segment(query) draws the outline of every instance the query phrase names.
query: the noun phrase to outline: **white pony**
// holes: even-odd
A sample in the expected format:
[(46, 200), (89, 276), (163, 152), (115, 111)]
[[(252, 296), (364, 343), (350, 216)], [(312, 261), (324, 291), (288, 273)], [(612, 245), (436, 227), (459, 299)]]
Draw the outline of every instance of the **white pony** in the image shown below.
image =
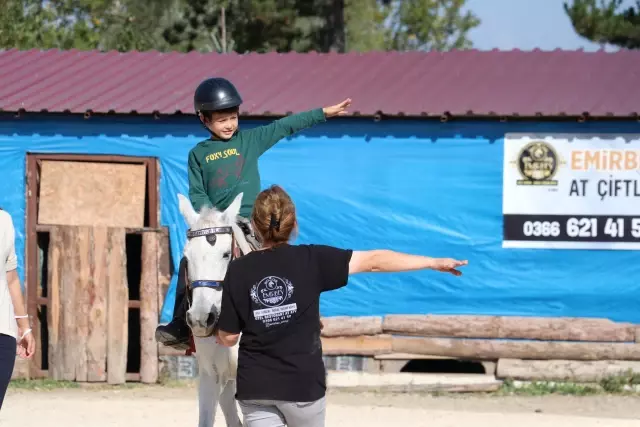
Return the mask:
[(199, 410), (199, 427), (213, 427), (217, 406), (219, 402), (228, 427), (242, 427), (235, 400), (238, 345), (228, 348), (217, 344), (213, 335), (221, 308), (222, 282), (225, 276), (229, 263), (233, 257), (235, 246), (234, 239), (244, 254), (250, 252), (250, 247), (236, 220), (241, 204), (243, 194), (241, 192), (224, 212), (205, 207), (197, 214), (189, 201), (183, 194), (178, 194), (180, 211), (189, 228), (183, 254), (187, 259), (187, 297), (190, 303), (187, 315), (187, 323), (193, 333), (199, 370), (199, 388), (198, 392)]

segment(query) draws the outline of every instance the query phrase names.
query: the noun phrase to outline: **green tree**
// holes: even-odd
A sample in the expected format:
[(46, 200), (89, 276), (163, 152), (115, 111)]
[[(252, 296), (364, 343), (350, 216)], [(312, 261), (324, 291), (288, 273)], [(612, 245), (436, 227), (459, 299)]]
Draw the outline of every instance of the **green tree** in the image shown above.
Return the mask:
[(640, 1), (636, 1), (635, 7), (622, 8), (623, 0), (600, 0), (597, 4), (595, 0), (573, 0), (571, 4), (564, 3), (564, 9), (570, 20), (577, 34), (593, 42), (601, 44), (610, 44), (629, 49), (640, 49)]
[(0, 20), (0, 47), (8, 48), (15, 47), (22, 49), (37, 48), (45, 49), (52, 48), (85, 50), (90, 49), (127, 51), (132, 50), (167, 49), (161, 36), (161, 28), (170, 18), (172, 8), (178, 0), (156, 0), (149, 2), (142, 0), (48, 0), (0, 0), (0, 6), (3, 10)]
[(435, 50), (439, 51), (470, 48), (472, 44), (468, 37), (468, 32), (480, 24), (479, 18), (470, 11), (462, 12), (467, 0), (398, 0), (385, 2), (388, 6), (390, 33), (387, 38), (387, 49), (398, 50)]
[(296, 26), (295, 0), (184, 0), (177, 17), (163, 32), (164, 39), (172, 48), (182, 51), (212, 51), (263, 52), (272, 51), (285, 52), (293, 49), (295, 41), (300, 36), (300, 31)]
[(0, 16), (0, 48), (9, 48), (27, 49), (36, 47), (43, 48), (64, 48), (68, 43), (69, 35), (64, 27), (57, 25), (57, 16), (54, 9), (44, 5), (38, 0), (0, 0), (0, 8), (2, 12)]
[(390, 32), (385, 23), (389, 15), (388, 8), (377, 0), (345, 0), (345, 19), (346, 51), (355, 51), (359, 52), (374, 51), (382, 51), (387, 50), (388, 43), (387, 42)]
[(315, 25), (310, 32), (311, 45), (313, 49), (324, 52), (332, 50), (340, 52), (347, 51), (392, 50), (447, 50), (453, 48), (467, 48), (472, 46), (467, 36), (468, 32), (480, 24), (479, 18), (469, 11), (463, 11), (467, 0), (301, 0), (297, 7), (301, 16), (314, 18)]

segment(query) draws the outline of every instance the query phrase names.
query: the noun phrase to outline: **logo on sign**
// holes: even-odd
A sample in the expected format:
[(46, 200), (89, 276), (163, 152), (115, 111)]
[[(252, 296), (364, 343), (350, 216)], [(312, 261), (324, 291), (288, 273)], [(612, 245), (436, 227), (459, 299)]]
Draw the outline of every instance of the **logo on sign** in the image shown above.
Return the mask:
[(536, 141), (528, 144), (521, 150), (515, 162), (522, 179), (516, 181), (517, 185), (548, 186), (556, 186), (559, 182), (553, 179), (557, 172), (560, 164), (564, 164), (560, 160), (558, 155), (551, 145), (543, 141)]

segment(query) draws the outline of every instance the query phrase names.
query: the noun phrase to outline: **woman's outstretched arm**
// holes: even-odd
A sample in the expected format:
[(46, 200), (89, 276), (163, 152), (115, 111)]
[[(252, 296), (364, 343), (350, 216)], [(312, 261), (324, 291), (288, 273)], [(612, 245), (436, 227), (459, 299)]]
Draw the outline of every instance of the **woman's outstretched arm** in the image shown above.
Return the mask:
[(368, 251), (354, 251), (349, 264), (349, 274), (353, 274), (365, 272), (398, 272), (430, 269), (442, 272), (447, 272), (459, 276), (463, 274), (457, 268), (468, 264), (468, 260), (461, 261), (450, 258), (434, 258), (397, 252), (390, 250), (372, 250)]

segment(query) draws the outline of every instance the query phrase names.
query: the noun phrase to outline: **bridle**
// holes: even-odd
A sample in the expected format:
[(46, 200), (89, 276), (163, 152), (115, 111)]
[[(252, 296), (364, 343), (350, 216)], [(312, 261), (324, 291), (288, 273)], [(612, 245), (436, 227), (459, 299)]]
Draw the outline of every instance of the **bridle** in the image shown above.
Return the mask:
[[(229, 263), (234, 259), (236, 248), (236, 242), (232, 226), (224, 226), (222, 227), (214, 227), (195, 230), (187, 230), (187, 239), (189, 240), (199, 237), (205, 237), (208, 243), (212, 246), (216, 245), (218, 235), (225, 234), (229, 234), (232, 239)], [(186, 296), (189, 308), (191, 304), (190, 292), (196, 288), (208, 288), (220, 291), (222, 290), (222, 279), (218, 280), (210, 280), (212, 279), (190, 281), (188, 273), (188, 261), (184, 270), (184, 278), (187, 289)]]

